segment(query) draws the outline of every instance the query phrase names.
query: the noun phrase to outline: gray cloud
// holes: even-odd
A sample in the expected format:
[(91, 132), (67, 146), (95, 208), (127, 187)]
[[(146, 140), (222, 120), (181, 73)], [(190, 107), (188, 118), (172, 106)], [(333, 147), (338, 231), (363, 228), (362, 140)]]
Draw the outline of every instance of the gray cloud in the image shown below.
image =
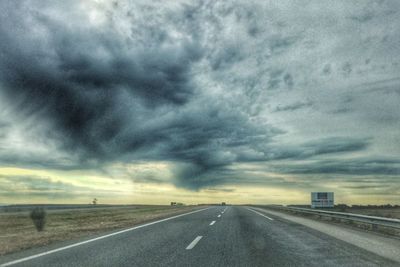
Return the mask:
[(387, 188), (390, 186), (386, 185), (356, 185), (354, 186), (344, 186), (344, 188), (353, 189), (357, 189), (361, 190), (368, 189), (374, 189)]
[[(242, 178), (233, 168), (239, 163), (261, 163), (279, 173), (301, 174), (398, 175), (398, 162), (389, 160), (364, 160), (388, 154), (387, 158), (396, 158), (400, 151), (396, 132), (398, 103), (399, 67), (398, 34), (387, 29), (398, 24), (397, 5), (392, 3), (374, 4), (372, 9), (367, 4), (338, 2), (326, 6), (314, 0), (306, 4), (282, 2), (273, 7), (265, 3), (208, 1), (197, 3), (132, 3), (121, 1), (116, 4), (106, 3), (73, 2), (61, 3), (33, 1), (2, 1), (0, 17), (0, 102), (7, 110), (0, 121), (0, 165), (60, 169), (102, 169), (115, 162), (129, 163), (141, 161), (167, 161), (173, 164), (173, 177), (170, 182), (180, 187), (196, 190), (232, 183), (262, 183), (263, 177), (252, 174)], [(145, 173), (133, 181), (159, 183), (166, 182), (152, 173)], [(284, 187), (288, 181), (278, 181)]]
[(227, 188), (207, 188), (206, 191), (211, 192), (235, 192), (235, 189)]
[(280, 37), (279, 36), (271, 38), (270, 47), (272, 53), (280, 53), (284, 51), (294, 44), (295, 44), (296, 41), (298, 41), (298, 37), (291, 37), (293, 36), (285, 37)]
[(86, 199), (90, 204), (94, 197), (98, 198), (101, 201), (110, 197), (111, 196), (120, 197), (126, 193), (119, 190), (115, 190), (107, 188), (93, 188), (90, 186), (80, 186), (58, 180), (54, 177), (51, 179), (47, 177), (32, 175), (0, 175), (0, 193), (4, 199), (6, 196), (10, 201), (20, 202), (35, 203), (36, 200), (41, 201), (45, 199), (49, 201), (67, 201), (67, 203), (71, 203), (75, 198)]
[(89, 202), (93, 194), (97, 197), (102, 196), (109, 196), (107, 195), (118, 193), (111, 190), (93, 190), (92, 188), (83, 186), (77, 186), (72, 184), (59, 181), (55, 181), (47, 177), (35, 176), (7, 175), (0, 175), (0, 191), (2, 195), (13, 199), (24, 200), (34, 197), (45, 197), (49, 199), (63, 199), (80, 196), (87, 196)]
[(281, 172), (297, 174), (335, 174), (358, 175), (400, 175), (400, 161), (396, 160), (388, 159), (364, 159), (356, 158), (358, 159), (334, 160), (318, 160), (311, 163), (298, 164), (279, 166), (275, 168)]
[[(40, 113), (40, 117), (48, 119), (63, 137), (72, 140), (66, 146), (75, 149), (82, 148), (91, 155), (101, 156), (108, 152), (100, 144), (109, 142), (119, 134), (128, 120), (132, 120), (126, 112), (129, 107), (154, 108), (160, 105), (183, 105), (195, 91), (190, 84), (190, 65), (201, 55), (201, 49), (193, 44), (184, 42), (172, 47), (163, 48), (163, 42), (151, 49), (145, 49), (125, 46), (122, 40), (109, 29), (100, 32), (91, 28), (74, 31), (43, 14), (32, 14), (31, 19), (35, 21), (39, 29), (48, 33), (49, 38), (41, 39), (29, 35), (30, 27), (24, 20), (20, 21), (2, 17), (1, 28), (3, 39), (1, 43), (2, 58), (1, 63), (1, 81), (7, 97), (12, 101), (19, 102), (17, 109), (30, 115)], [(15, 35), (11, 30), (16, 22), (21, 28), (21, 35)], [(19, 19), (21, 10), (17, 9), (15, 19)], [(134, 142), (126, 145), (133, 146), (141, 142)], [(127, 101), (121, 101), (124, 97)]]
[[(16, 19), (2, 17), (1, 32), (4, 37), (2, 44), (1, 82), (7, 100), (19, 104), (14, 108), (39, 122), (46, 120), (53, 132), (45, 133), (46, 137), (59, 140), (61, 148), (77, 156), (76, 162), (81, 162), (79, 168), (93, 167), (112, 161), (126, 161), (138, 159), (159, 160), (166, 159), (183, 163), (177, 170), (177, 185), (197, 188), (208, 182), (195, 180), (209, 171), (228, 165), (236, 160), (229, 147), (250, 144), (257, 140), (267, 141), (276, 134), (273, 127), (269, 129), (259, 129), (237, 110), (230, 107), (222, 110), (218, 101), (201, 102), (202, 108), (192, 99), (197, 89), (191, 80), (190, 66), (201, 58), (202, 48), (193, 42), (185, 41), (169, 44), (167, 38), (158, 38), (162, 33), (153, 33), (157, 38), (150, 48), (136, 45), (132, 39), (124, 40), (116, 33), (114, 28), (96, 29), (83, 27), (75, 31), (40, 11), (27, 14), (37, 28), (46, 33), (47, 38), (37, 38), (29, 33), (32, 25), (23, 20), (15, 21), (24, 13), (12, 3), (4, 3)], [(43, 157), (32, 160), (2, 155), (3, 163), (27, 162), (31, 165), (41, 164)], [(69, 167), (58, 162), (46, 161), (43, 166), (56, 168)], [(15, 23), (19, 25), (21, 33), (16, 35), (10, 30)]]
[(288, 111), (292, 111), (312, 106), (314, 104), (311, 102), (295, 102), (295, 103), (287, 105), (281, 106), (277, 106), (274, 110), (275, 112)]
[(253, 153), (241, 153), (239, 159), (242, 161), (261, 161), (282, 160), (286, 159), (289, 160), (301, 160), (308, 159), (312, 157), (321, 156), (330, 154), (356, 152), (365, 150), (369, 146), (370, 138), (363, 138), (357, 139), (353, 138), (334, 137), (330, 138), (326, 138), (319, 140), (310, 141), (302, 144), (289, 145), (283, 146), (284, 145), (277, 146), (271, 145), (267, 146), (262, 150), (258, 150), (259, 154)]
[(331, 74), (332, 68), (331, 70), (331, 66), (330, 64), (326, 64), (323, 68), (323, 73), (324, 75), (328, 75)]

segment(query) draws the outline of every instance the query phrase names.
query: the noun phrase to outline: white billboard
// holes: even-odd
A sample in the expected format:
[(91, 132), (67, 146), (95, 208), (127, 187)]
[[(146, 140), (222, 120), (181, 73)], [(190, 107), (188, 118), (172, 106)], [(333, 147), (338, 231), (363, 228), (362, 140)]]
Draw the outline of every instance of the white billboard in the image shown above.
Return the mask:
[(311, 192), (311, 208), (333, 208), (334, 206), (334, 193), (332, 192)]

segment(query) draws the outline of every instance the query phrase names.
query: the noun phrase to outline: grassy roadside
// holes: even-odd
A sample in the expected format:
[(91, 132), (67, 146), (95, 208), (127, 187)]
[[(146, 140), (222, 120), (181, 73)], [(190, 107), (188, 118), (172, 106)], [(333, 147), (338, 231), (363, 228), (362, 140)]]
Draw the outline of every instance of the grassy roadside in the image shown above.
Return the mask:
[(0, 256), (25, 249), (46, 245), (58, 241), (75, 239), (112, 230), (130, 227), (138, 224), (179, 214), (205, 207), (191, 206), (176, 207), (166, 206), (129, 206), (131, 207), (85, 209), (48, 211), (47, 215), (46, 224), (44, 231), (37, 232), (29, 216), (29, 212), (4, 213), (0, 214)]
[[(318, 210), (351, 213), (371, 216), (384, 217), (389, 218), (400, 219), (400, 206), (396, 205), (392, 206), (392, 205), (354, 205), (350, 206), (343, 204), (339, 204), (332, 208), (318, 208)], [(288, 207), (306, 208), (310, 210), (310, 205), (288, 205)], [(275, 207), (279, 207), (279, 205), (274, 205)]]
[(341, 208), (335, 209), (325, 209), (328, 211), (334, 211), (352, 213), (364, 215), (382, 217), (400, 219), (400, 207), (398, 208), (357, 208), (349, 207), (351, 208), (339, 209)]

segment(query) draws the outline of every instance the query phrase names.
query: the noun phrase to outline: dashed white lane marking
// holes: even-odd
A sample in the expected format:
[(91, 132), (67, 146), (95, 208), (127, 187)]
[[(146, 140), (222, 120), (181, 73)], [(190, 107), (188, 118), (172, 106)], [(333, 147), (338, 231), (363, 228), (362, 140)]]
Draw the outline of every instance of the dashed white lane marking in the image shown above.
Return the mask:
[(221, 217), (221, 215), (216, 216), (219, 217)]
[(216, 221), (212, 221), (209, 225), (211, 226), (211, 225), (215, 224)]
[(81, 242), (76, 243), (63, 247), (62, 247), (45, 252), (30, 256), (9, 262), (1, 264), (0, 263), (0, 267), (10, 266), (19, 263), (34, 259), (40, 257), (60, 251), (64, 250), (85, 244), (113, 236), (141, 228), (162, 222), (170, 220), (191, 214), (203, 211), (208, 209), (210, 208), (206, 208), (204, 209), (198, 210), (178, 215), (163, 219), (145, 224), (126, 229), (98, 237)]
[(257, 214), (270, 220), (273, 221), (274, 219), (267, 216), (261, 213), (249, 208), (245, 208), (256, 213)]
[(186, 250), (190, 250), (195, 247), (198, 242), (199, 242), (202, 237), (203, 236), (197, 236), (186, 248)]

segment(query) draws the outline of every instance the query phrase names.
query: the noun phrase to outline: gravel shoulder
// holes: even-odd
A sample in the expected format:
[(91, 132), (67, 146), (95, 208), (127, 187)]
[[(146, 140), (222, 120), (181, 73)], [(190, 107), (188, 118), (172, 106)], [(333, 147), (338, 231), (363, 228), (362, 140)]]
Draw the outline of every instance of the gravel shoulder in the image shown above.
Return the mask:
[(400, 263), (400, 239), (394, 237), (392, 238), (374, 233), (367, 232), (322, 222), (313, 220), (307, 218), (295, 216), (284, 213), (266, 209), (264, 208), (258, 208), (252, 207), (252, 208), (268, 215), (272, 215), (293, 222), (306, 226), (351, 244), (386, 258)]

